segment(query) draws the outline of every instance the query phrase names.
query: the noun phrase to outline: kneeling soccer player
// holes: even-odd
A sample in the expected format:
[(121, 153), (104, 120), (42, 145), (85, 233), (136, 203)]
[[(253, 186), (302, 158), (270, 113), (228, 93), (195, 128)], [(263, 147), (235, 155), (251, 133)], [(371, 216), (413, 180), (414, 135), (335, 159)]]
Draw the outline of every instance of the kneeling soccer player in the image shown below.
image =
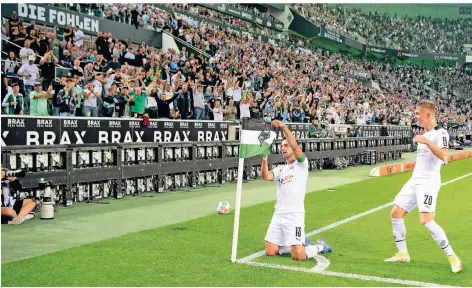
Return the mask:
[(431, 101), (424, 100), (420, 102), (415, 112), (415, 116), (419, 126), (425, 129), (424, 135), (416, 136), (414, 141), (418, 143), (416, 162), (411, 179), (405, 184), (394, 200), (395, 205), (391, 212), (392, 224), (394, 238), (399, 252), (391, 258), (384, 260), (387, 262), (410, 262), (410, 257), (407, 250), (406, 239), (406, 228), (404, 222), (404, 217), (418, 205), (420, 215), (420, 221), (431, 234), (433, 238), (445, 253), (448, 257), (451, 266), (452, 272), (456, 273), (462, 270), (462, 265), (460, 260), (455, 254), (443, 229), (434, 221), (436, 204), (437, 199), (441, 184), (440, 168), (443, 163), (447, 164), (449, 156), (448, 149), (449, 136), (447, 131), (438, 125), (435, 118), (436, 112), (436, 105)]
[(273, 181), (277, 181), (277, 201), (275, 207), (275, 211), (265, 238), (265, 249), (266, 255), (271, 256), (286, 254), (290, 253), (294, 260), (303, 260), (312, 258), (318, 253), (325, 253), (333, 251), (322, 239), (319, 238), (316, 245), (311, 245), (305, 236), (304, 225), (305, 212), (304, 205), (308, 175), (308, 161), (298, 145), (295, 138), (292, 133), (284, 123), (274, 119), (272, 126), (281, 128), (285, 136), (281, 147), (283, 156), (286, 161), (286, 165), (280, 165), (270, 171), (268, 169), (267, 156), (264, 156), (261, 167), (261, 175), (264, 180)]

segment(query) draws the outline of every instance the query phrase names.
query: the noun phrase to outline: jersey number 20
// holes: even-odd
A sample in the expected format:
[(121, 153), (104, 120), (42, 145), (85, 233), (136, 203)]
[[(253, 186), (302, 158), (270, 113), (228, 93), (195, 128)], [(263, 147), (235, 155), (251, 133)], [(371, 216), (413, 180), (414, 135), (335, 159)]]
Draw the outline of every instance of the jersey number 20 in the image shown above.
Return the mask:
[(425, 195), (425, 197), (424, 204), (427, 205), (432, 205), (432, 196)]

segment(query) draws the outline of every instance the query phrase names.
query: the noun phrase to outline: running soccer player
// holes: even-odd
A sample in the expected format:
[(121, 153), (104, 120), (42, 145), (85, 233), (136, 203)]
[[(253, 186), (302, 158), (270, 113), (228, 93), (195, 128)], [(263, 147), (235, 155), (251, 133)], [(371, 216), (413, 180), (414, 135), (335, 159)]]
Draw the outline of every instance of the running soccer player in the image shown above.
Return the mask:
[(410, 262), (410, 257), (407, 250), (406, 239), (406, 228), (404, 222), (404, 217), (418, 205), (420, 215), (420, 221), (431, 234), (434, 239), (447, 255), (451, 266), (452, 272), (456, 273), (462, 270), (462, 265), (460, 260), (455, 254), (443, 229), (434, 220), (437, 197), (441, 186), (441, 181), (440, 170), (442, 163), (447, 164), (449, 158), (448, 149), (449, 136), (447, 131), (438, 125), (435, 118), (436, 112), (436, 107), (435, 103), (431, 101), (423, 100), (418, 105), (415, 111), (415, 115), (418, 125), (426, 130), (424, 135), (418, 135), (414, 139), (418, 144), (416, 164), (410, 179), (403, 187), (394, 200), (395, 205), (391, 212), (391, 218), (394, 238), (398, 251), (393, 257), (385, 260), (387, 262)]
[(331, 247), (327, 246), (323, 239), (318, 239), (317, 245), (311, 245), (308, 238), (305, 238), (304, 223), (305, 214), (304, 203), (308, 174), (308, 161), (298, 145), (294, 136), (285, 124), (275, 119), (272, 123), (272, 127), (279, 127), (283, 132), (285, 136), (281, 147), (283, 156), (286, 161), (286, 165), (280, 165), (270, 171), (268, 169), (267, 156), (264, 156), (261, 166), (261, 173), (262, 179), (270, 181), (277, 181), (277, 200), (274, 213), (265, 238), (265, 249), (266, 255), (271, 256), (281, 255), (290, 253), (294, 260), (303, 260), (313, 258), (318, 252), (323, 253), (332, 252)]

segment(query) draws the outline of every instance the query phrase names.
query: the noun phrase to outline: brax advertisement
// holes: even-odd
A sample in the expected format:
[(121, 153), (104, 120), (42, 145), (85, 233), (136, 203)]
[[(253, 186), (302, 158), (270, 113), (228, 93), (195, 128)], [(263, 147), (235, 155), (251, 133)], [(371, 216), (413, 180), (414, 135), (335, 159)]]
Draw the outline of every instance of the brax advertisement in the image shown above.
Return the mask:
[[(183, 120), (175, 121), (151, 120), (149, 127), (143, 127), (141, 120), (129, 119), (101, 118), (61, 118), (18, 116), (4, 115), (1, 119), (1, 146), (26, 145), (55, 145), (78, 144), (117, 143), (158, 142), (219, 142), (228, 140), (228, 122), (195, 121), (187, 121)], [(310, 124), (288, 124), (297, 139), (308, 138)]]
[(136, 120), (126, 120), (107, 118), (103, 119), (97, 118), (38, 118), (7, 116), (2, 116), (1, 123), (1, 146), (24, 145), (54, 145), (77, 144), (118, 143), (159, 142), (184, 142), (197, 141), (202, 142), (227, 141), (228, 123), (203, 121), (150, 121), (150, 127), (142, 127), (142, 121)]

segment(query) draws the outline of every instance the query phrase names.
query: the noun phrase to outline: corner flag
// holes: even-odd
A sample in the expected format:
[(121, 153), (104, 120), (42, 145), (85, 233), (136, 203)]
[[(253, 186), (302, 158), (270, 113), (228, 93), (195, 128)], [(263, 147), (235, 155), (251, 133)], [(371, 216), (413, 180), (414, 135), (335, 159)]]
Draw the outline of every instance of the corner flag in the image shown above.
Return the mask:
[(247, 158), (259, 155), (268, 155), (270, 152), (270, 146), (277, 136), (277, 134), (273, 131), (270, 123), (265, 123), (260, 120), (256, 119), (243, 118), (242, 128), (240, 134), (240, 155), (238, 169), (238, 173), (236, 193), (234, 225), (232, 247), (231, 261), (236, 263), (237, 255), (237, 250), (239, 227), (240, 210), (242, 193), (242, 184), (244, 168), (244, 159)]
[(259, 120), (244, 118), (241, 132), (240, 137), (240, 158), (248, 158), (253, 156), (262, 155), (268, 155), (270, 151), (270, 146), (275, 139), (277, 135), (274, 131), (272, 131), (270, 123), (264, 123)]

